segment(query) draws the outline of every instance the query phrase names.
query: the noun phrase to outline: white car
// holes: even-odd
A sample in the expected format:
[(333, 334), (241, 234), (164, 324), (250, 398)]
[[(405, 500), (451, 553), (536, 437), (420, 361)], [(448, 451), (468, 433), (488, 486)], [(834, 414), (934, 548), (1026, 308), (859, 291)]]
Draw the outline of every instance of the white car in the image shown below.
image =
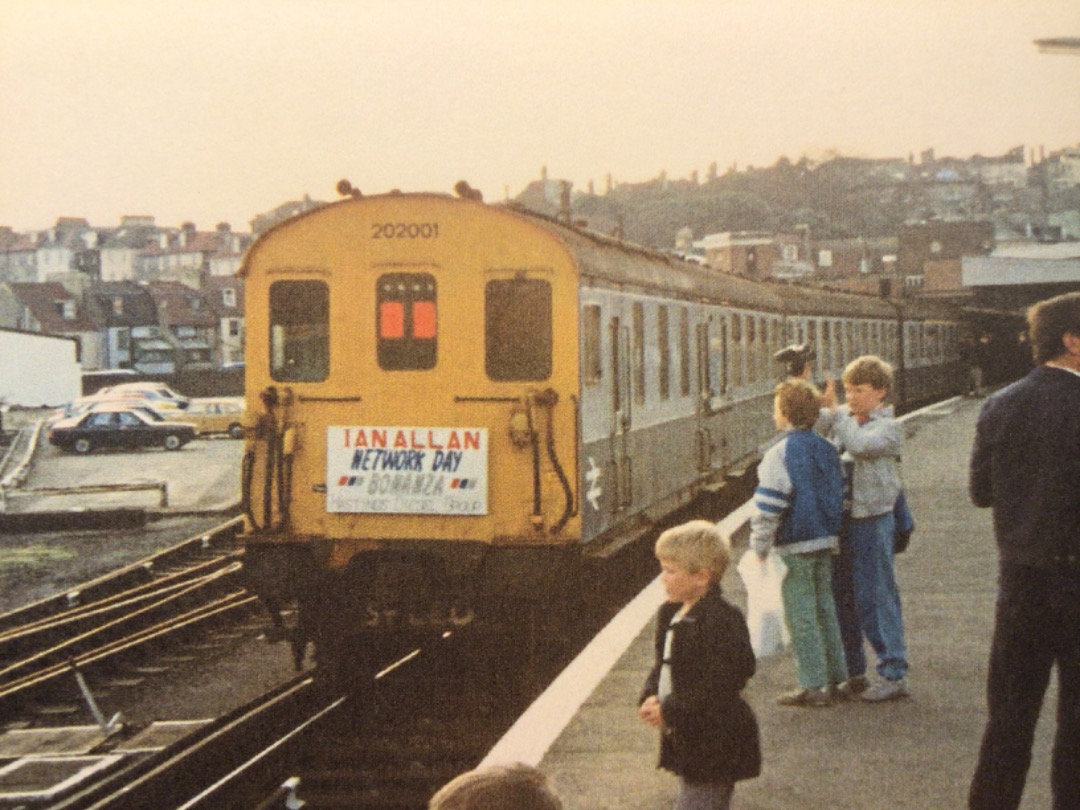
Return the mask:
[[(157, 410), (177, 409), (187, 409), (190, 399), (174, 391), (163, 383), (155, 382), (134, 382), (116, 385), (101, 389), (96, 395), (106, 395), (114, 399), (120, 398), (129, 399), (144, 399), (150, 401)], [(157, 403), (163, 403), (160, 408)]]

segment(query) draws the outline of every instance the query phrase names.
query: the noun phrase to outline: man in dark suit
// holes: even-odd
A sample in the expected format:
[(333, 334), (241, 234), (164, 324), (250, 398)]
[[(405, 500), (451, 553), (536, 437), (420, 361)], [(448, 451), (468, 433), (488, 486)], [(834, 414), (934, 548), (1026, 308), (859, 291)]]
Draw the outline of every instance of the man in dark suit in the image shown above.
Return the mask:
[(999, 587), (987, 686), (988, 720), (969, 796), (971, 810), (1011, 810), (1019, 806), (1030, 761), (1033, 737), (1051, 671), (1056, 663), (1059, 689), (1051, 778), (1055, 810), (1080, 809), (1080, 293), (1069, 293), (1036, 304), (1028, 311), (1028, 324), (1036, 367), (1022, 379), (989, 397), (979, 416), (970, 469), (970, 493), (975, 506), (992, 507), (1000, 566)]

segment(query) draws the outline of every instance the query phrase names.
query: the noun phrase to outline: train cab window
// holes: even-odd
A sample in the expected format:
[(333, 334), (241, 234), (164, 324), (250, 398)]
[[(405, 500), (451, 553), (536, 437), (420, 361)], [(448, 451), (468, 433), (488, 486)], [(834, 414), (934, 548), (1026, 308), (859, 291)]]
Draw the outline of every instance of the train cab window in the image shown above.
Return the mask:
[(659, 363), (659, 392), (661, 399), (666, 400), (670, 398), (670, 374), (671, 356), (670, 337), (669, 316), (667, 306), (660, 305), (658, 309), (658, 343), (660, 352)]
[(689, 396), (691, 389), (690, 348), (690, 337), (688, 311), (684, 306), (680, 311), (679, 336), (680, 370), (680, 392), (683, 397)]
[(640, 405), (645, 403), (646, 394), (645, 355), (645, 326), (644, 305), (640, 302), (635, 302), (632, 307), (632, 369), (634, 402)]
[(602, 371), (601, 334), (601, 310), (599, 306), (590, 304), (583, 308), (582, 322), (583, 336), (582, 361), (583, 366), (582, 371), (585, 384), (594, 385), (601, 381)]
[(379, 366), (385, 370), (423, 370), (433, 368), (436, 362), (437, 338), (436, 286), (434, 277), (424, 273), (389, 273), (378, 278), (376, 294), (377, 350)]
[(277, 381), (300, 382), (324, 381), (329, 375), (329, 293), (326, 282), (305, 280), (301, 281), (277, 281), (270, 286), (270, 369), (272, 378)]
[(551, 284), (543, 279), (513, 278), (488, 281), (485, 290), (485, 369), (489, 378), (496, 381), (510, 381), (543, 380), (549, 378), (552, 371), (553, 337), (553, 305)]

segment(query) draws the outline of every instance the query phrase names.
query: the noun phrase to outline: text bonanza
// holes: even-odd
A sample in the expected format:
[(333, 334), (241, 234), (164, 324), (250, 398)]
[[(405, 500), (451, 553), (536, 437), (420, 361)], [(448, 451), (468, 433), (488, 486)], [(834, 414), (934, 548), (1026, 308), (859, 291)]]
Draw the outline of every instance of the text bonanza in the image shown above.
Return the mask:
[(468, 428), (333, 426), (327, 430), (327, 512), (460, 515), (482, 515), (487, 513), (488, 438), (486, 429)]

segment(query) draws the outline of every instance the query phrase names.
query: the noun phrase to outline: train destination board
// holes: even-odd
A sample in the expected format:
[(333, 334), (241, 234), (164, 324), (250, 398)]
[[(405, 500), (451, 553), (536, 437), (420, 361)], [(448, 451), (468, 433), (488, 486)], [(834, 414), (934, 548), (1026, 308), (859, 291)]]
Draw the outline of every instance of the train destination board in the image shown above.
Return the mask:
[(327, 512), (453, 515), (487, 515), (488, 436), (486, 428), (354, 426), (332, 426), (327, 429)]

